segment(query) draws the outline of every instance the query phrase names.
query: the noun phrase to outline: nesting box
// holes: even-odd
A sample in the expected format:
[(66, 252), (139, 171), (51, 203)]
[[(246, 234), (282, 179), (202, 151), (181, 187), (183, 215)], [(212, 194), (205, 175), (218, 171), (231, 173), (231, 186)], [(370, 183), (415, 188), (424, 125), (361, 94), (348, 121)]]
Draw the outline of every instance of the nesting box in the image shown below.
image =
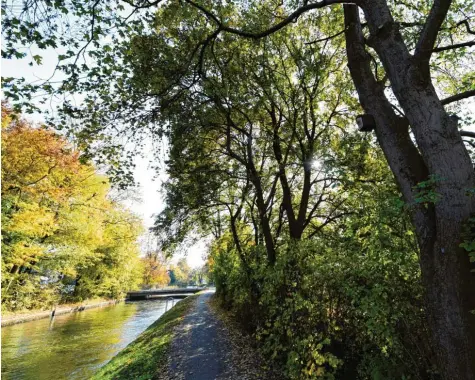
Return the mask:
[(357, 124), (360, 132), (369, 132), (375, 129), (375, 122), (374, 117), (370, 114), (364, 114), (362, 115), (358, 115), (356, 119)]

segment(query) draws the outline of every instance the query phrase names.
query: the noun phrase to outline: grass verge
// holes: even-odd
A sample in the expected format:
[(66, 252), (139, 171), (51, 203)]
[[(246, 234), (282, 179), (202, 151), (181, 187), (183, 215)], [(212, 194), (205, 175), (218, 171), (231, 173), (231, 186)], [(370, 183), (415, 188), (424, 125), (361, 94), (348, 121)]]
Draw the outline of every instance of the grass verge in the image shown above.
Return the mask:
[(192, 295), (179, 302), (171, 309), (164, 314), (146, 330), (135, 340), (113, 358), (93, 376), (92, 380), (104, 380), (108, 379), (121, 380), (126, 380), (133, 379), (140, 380), (157, 379), (167, 372), (168, 350), (173, 338), (176, 326), (180, 323), (193, 305), (198, 295)]

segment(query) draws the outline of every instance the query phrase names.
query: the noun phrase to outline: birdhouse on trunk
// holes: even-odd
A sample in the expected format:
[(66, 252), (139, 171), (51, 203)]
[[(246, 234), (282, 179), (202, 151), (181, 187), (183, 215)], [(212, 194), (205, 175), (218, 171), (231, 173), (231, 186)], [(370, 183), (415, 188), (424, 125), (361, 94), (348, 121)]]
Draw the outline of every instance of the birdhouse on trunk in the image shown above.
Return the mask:
[(358, 115), (356, 119), (357, 124), (360, 132), (369, 132), (375, 129), (375, 122), (374, 117), (370, 114), (364, 114), (362, 115)]

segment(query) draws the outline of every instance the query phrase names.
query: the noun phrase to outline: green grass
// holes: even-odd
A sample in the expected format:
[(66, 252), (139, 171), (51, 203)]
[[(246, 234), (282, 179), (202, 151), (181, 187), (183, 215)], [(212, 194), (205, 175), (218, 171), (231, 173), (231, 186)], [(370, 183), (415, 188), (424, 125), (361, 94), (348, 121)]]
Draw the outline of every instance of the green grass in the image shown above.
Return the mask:
[(113, 379), (118, 380), (122, 379), (127, 380), (133, 379), (138, 380), (155, 379), (167, 370), (167, 356), (168, 349), (173, 339), (174, 327), (180, 323), (191, 307), (196, 299), (197, 295), (193, 295), (186, 298), (178, 303), (155, 322), (134, 341), (118, 354), (95, 374), (92, 379), (97, 380)]

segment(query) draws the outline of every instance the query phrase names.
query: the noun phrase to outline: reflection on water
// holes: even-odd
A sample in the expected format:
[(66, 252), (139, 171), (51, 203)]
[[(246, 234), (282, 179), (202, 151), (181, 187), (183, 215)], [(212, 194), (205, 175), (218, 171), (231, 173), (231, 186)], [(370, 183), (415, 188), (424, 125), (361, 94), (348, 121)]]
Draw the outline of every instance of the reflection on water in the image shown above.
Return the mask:
[(166, 302), (155, 300), (125, 303), (71, 314), (56, 316), (52, 322), (46, 319), (8, 326), (2, 328), (2, 349), (1, 353), (2, 379), (33, 379), (37, 380), (68, 379), (87, 379), (101, 366), (109, 360), (119, 351), (132, 341), (161, 315), (165, 312)]

